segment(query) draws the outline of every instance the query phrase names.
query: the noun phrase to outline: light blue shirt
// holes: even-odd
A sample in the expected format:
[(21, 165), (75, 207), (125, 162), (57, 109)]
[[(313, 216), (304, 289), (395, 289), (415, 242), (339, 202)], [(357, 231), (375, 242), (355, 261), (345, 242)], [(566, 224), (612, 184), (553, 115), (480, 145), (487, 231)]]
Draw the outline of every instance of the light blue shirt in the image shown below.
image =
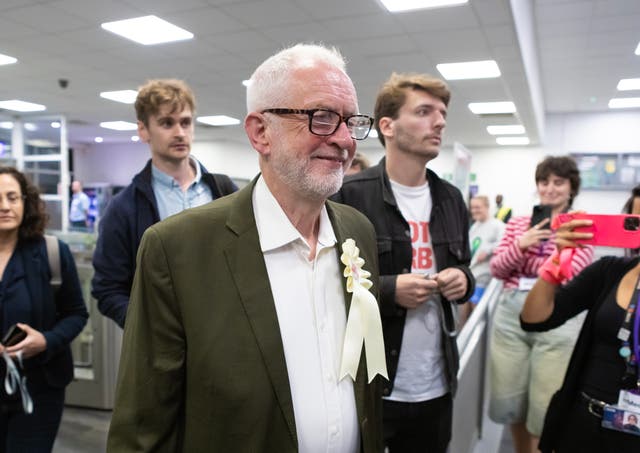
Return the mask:
[(69, 218), (70, 221), (86, 221), (87, 217), (87, 212), (90, 207), (90, 200), (88, 196), (83, 192), (73, 194), (71, 203), (70, 207)]
[(209, 186), (202, 181), (202, 175), (200, 165), (194, 158), (190, 158), (190, 163), (196, 172), (195, 178), (184, 192), (176, 180), (169, 175), (159, 170), (156, 166), (152, 164), (152, 186), (158, 207), (159, 215), (161, 220), (178, 213), (186, 209), (206, 204), (212, 200), (212, 194)]

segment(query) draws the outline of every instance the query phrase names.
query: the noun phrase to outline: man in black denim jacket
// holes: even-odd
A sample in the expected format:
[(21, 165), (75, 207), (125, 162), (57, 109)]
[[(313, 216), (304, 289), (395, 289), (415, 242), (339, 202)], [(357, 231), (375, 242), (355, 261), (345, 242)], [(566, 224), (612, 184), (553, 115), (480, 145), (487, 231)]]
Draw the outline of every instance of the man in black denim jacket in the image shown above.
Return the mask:
[(364, 213), (374, 225), (377, 234), (380, 275), (380, 296), (387, 362), (390, 379), (384, 390), (384, 436), (390, 452), (445, 452), (451, 437), (452, 399), (457, 386), (458, 356), (455, 339), (456, 331), (452, 303), (466, 301), (474, 291), (474, 281), (469, 268), (468, 212), (459, 190), (425, 168), (427, 163), (439, 154), (450, 94), (445, 82), (424, 75), (412, 74), (393, 74), (379, 92), (375, 108), (376, 128), (387, 155), (375, 166), (348, 178), (333, 199), (352, 206)]

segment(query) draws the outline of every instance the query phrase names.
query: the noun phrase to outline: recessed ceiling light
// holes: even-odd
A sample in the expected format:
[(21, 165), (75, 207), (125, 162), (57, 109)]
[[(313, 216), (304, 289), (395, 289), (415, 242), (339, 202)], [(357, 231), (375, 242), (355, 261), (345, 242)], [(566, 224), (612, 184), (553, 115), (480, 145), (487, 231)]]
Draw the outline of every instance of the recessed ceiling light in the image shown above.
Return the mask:
[(24, 123), (23, 127), (24, 127), (25, 130), (30, 131), (35, 131), (38, 129), (36, 125), (32, 123)]
[(246, 88), (247, 87), (251, 84), (251, 80), (249, 79), (247, 79), (242, 81), (242, 86), (243, 84)]
[(26, 112), (41, 111), (47, 108), (43, 105), (37, 104), (19, 100), (8, 100), (6, 101), (0, 101), (0, 108), (10, 110), (22, 112)]
[(131, 141), (136, 142), (138, 142), (140, 139), (138, 135), (134, 135), (132, 136), (131, 137)]
[(150, 45), (192, 39), (194, 35), (190, 32), (168, 22), (153, 15), (111, 22), (101, 24), (101, 28), (124, 37), (144, 45)]
[(0, 122), (0, 129), (5, 129), (9, 130), (13, 128), (13, 122), (7, 121), (2, 121), (4, 122)]
[(235, 118), (224, 115), (215, 115), (213, 116), (203, 116), (197, 117), (197, 121), (201, 123), (210, 125), (214, 126), (218, 126), (235, 125), (240, 124), (240, 120)]
[(121, 90), (117, 91), (108, 91), (100, 93), (100, 97), (114, 101), (129, 104), (133, 104), (137, 97), (138, 92), (134, 90)]
[(504, 101), (502, 102), (487, 102), (469, 103), (468, 106), (471, 111), (475, 114), (495, 114), (512, 113), (516, 112), (515, 103), (508, 101)]
[(17, 59), (13, 57), (1, 54), (0, 55), (0, 65), (7, 65), (12, 64), (17, 62)]
[(622, 91), (636, 90), (640, 90), (640, 78), (632, 78), (630, 79), (621, 79), (618, 84), (617, 86), (617, 90)]
[(495, 60), (486, 60), (482, 61), (477, 61), (453, 63), (436, 64), (437, 71), (438, 70), (446, 80), (454, 80), (471, 79), (492, 78), (499, 77), (501, 73)]
[(367, 138), (378, 138), (378, 133), (376, 129), (374, 128), (372, 128), (369, 133)]
[(497, 137), (495, 142), (499, 145), (527, 145), (531, 142), (530, 141), (528, 137)]
[(61, 123), (57, 121), (53, 121), (55, 122), (51, 122), (50, 125), (52, 128), (56, 128), (56, 129), (61, 127)]
[(614, 109), (633, 108), (640, 107), (640, 97), (636, 97), (634, 98), (613, 98), (609, 101), (608, 106), (610, 109)]
[(103, 142), (103, 138), (98, 136), (99, 137), (95, 137), (94, 140), (97, 143), (101, 143)]
[(520, 125), (490, 125), (492, 126), (487, 126), (487, 130), (489, 134), (494, 135), (513, 135), (524, 134), (525, 130), (524, 126)]
[(464, 4), (468, 2), (468, 0), (381, 0), (381, 2), (386, 9), (391, 12), (399, 12), (420, 9), (443, 7)]
[(639, 42), (637, 47), (635, 51), (635, 53), (636, 55), (640, 55), (640, 42)]
[(101, 122), (100, 127), (113, 130), (124, 131), (137, 130), (137, 124), (135, 123), (124, 121), (109, 121), (107, 122)]

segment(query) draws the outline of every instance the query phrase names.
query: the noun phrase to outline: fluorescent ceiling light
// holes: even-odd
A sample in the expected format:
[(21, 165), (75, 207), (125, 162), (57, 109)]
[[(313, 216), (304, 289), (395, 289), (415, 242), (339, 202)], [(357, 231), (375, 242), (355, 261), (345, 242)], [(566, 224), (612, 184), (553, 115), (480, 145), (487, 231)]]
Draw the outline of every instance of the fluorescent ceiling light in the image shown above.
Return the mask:
[(530, 141), (528, 137), (497, 137), (495, 142), (499, 145), (527, 145), (531, 142)]
[(494, 135), (513, 135), (524, 134), (525, 130), (524, 126), (520, 125), (490, 125), (492, 126), (487, 126), (487, 130), (489, 134)]
[(611, 110), (612, 109), (633, 108), (640, 107), (640, 97), (633, 98), (613, 98), (609, 101), (608, 106)]
[(378, 133), (376, 129), (372, 127), (372, 128), (369, 133), (367, 138), (372, 138), (377, 139), (378, 137)]
[(467, 3), (469, 0), (381, 0), (381, 2), (386, 9), (391, 12), (400, 12), (419, 9), (434, 8), (458, 5)]
[(153, 15), (111, 22), (101, 24), (101, 28), (144, 45), (150, 45), (192, 39), (194, 35), (190, 32), (174, 25)]
[(632, 78), (630, 79), (621, 79), (618, 84), (617, 86), (617, 90), (622, 91), (636, 90), (640, 90), (640, 78)]
[(516, 112), (515, 103), (508, 101), (504, 101), (502, 102), (487, 102), (469, 103), (468, 106), (471, 111), (475, 114), (497, 114), (512, 113)]
[(107, 122), (101, 122), (100, 127), (113, 130), (124, 131), (137, 130), (137, 124), (135, 123), (124, 121), (109, 121)]
[(17, 62), (17, 59), (13, 57), (1, 54), (0, 55), (0, 65), (7, 65), (12, 64)]
[(214, 126), (218, 126), (235, 125), (240, 124), (240, 120), (235, 118), (224, 115), (215, 115), (213, 116), (205, 116), (197, 117), (198, 122)]
[(24, 127), (25, 130), (30, 131), (35, 131), (38, 129), (36, 125), (32, 123), (24, 123), (23, 127)]
[(103, 138), (98, 136), (94, 138), (94, 141), (97, 143), (101, 143), (103, 142)]
[(100, 97), (114, 101), (129, 104), (133, 104), (137, 97), (138, 92), (134, 90), (121, 90), (117, 91), (108, 91), (100, 93)]
[(6, 101), (0, 101), (0, 108), (10, 110), (22, 112), (26, 112), (41, 111), (47, 108), (43, 105), (37, 104), (19, 100), (8, 100)]
[(136, 142), (138, 142), (140, 139), (138, 135), (134, 135), (132, 136), (131, 137), (131, 141)]
[(55, 122), (51, 122), (50, 125), (53, 128), (57, 129), (61, 127), (61, 123), (57, 121), (53, 121)]
[(477, 61), (454, 63), (437, 64), (436, 68), (446, 80), (478, 79), (485, 78), (492, 78), (499, 77), (501, 73), (495, 60), (486, 60), (482, 61)]
[(4, 122), (0, 122), (0, 129), (5, 129), (9, 130), (13, 128), (13, 122), (7, 121), (2, 121)]

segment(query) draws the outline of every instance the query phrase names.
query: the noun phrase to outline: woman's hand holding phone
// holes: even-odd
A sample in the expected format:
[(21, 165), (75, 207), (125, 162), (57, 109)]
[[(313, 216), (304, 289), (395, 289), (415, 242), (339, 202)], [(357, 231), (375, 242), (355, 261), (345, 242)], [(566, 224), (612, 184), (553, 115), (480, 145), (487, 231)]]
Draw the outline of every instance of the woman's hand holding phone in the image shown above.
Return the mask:
[(521, 250), (526, 250), (530, 247), (539, 245), (543, 241), (548, 240), (552, 234), (549, 223), (550, 223), (550, 218), (546, 218), (533, 226), (518, 238), (518, 245)]

